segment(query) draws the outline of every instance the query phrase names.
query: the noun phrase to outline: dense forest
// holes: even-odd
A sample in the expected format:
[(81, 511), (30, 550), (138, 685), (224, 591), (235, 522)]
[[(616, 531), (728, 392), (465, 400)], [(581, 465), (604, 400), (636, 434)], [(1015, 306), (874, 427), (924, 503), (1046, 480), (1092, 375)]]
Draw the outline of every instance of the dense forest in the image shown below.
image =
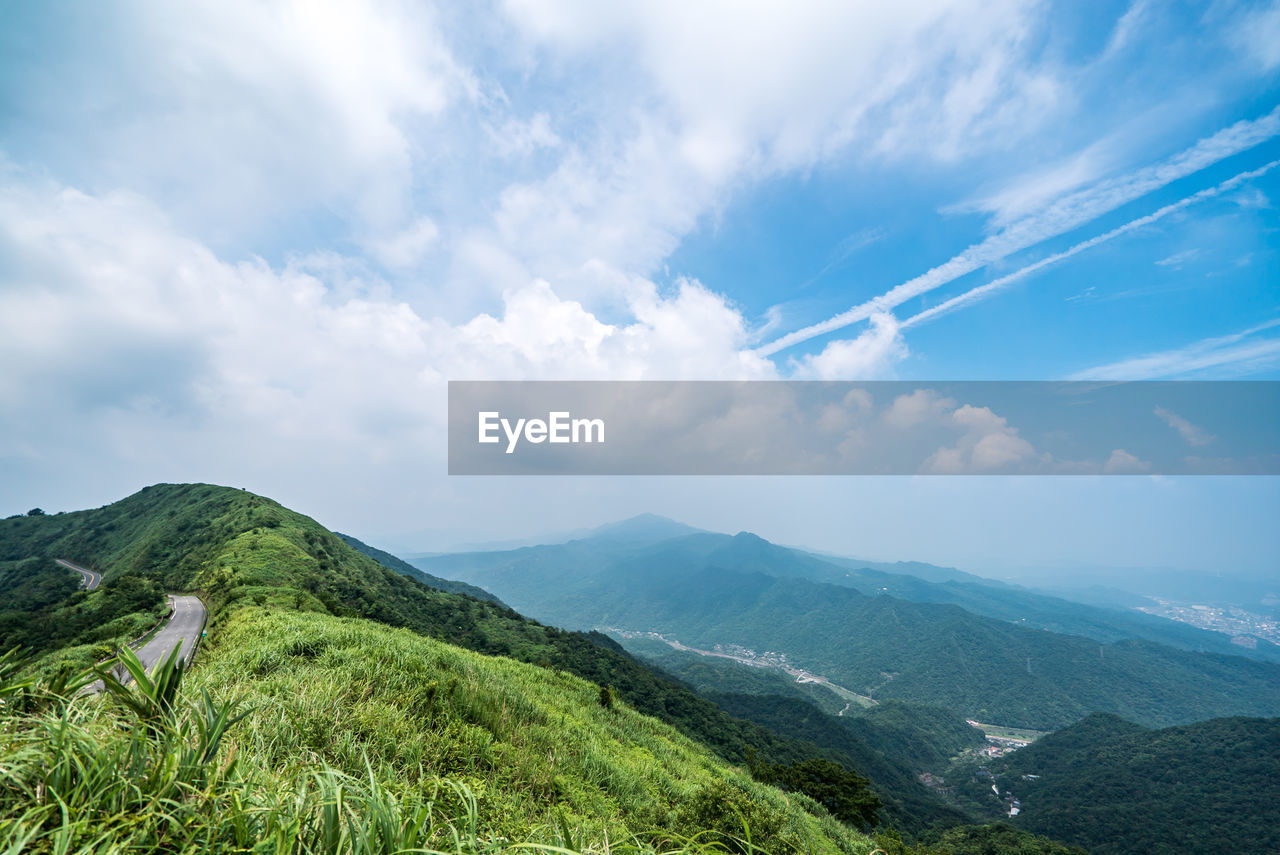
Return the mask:
[(999, 787), (1019, 797), (1023, 809), (1016, 822), (1024, 828), (1081, 845), (1097, 855), (1143, 852), (1158, 855), (1192, 852), (1228, 851), (1240, 855), (1269, 855), (1280, 850), (1280, 719), (1226, 718), (1158, 730), (1148, 729), (1110, 715), (1096, 714), (1002, 759), (995, 767)]
[(38, 654), (58, 650), (62, 656), (73, 656), (84, 665), (109, 655), (112, 650), (146, 632), (166, 611), (165, 590), (155, 579), (133, 574), (120, 577), (114, 584), (91, 591), (81, 590), (81, 578), (76, 572), (54, 563), (51, 554), (40, 554), (32, 544), (37, 532), (50, 532), (64, 517), (42, 517), (38, 515), (0, 520), (0, 652), (19, 647)]

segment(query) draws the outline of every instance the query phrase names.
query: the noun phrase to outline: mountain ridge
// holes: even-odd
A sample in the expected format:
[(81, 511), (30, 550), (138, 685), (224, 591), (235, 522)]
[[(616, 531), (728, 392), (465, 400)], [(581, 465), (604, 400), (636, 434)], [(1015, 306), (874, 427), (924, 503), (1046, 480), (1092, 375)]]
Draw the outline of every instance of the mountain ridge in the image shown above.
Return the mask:
[[(869, 596), (851, 587), (818, 580), (849, 571), (753, 536), (702, 534), (662, 541), (645, 548), (606, 543), (598, 550), (586, 541), (510, 552), (444, 556), (417, 565), (480, 584), (539, 619), (576, 628), (611, 627), (632, 630), (658, 630), (703, 648), (730, 643), (786, 653), (799, 665), (861, 693), (944, 705), (976, 719), (1041, 730), (1056, 728), (1096, 710), (1110, 710), (1149, 724), (1168, 724), (1226, 714), (1263, 714), (1280, 708), (1275, 665), (1239, 656), (1238, 651), (1198, 654), (1131, 637), (1103, 643), (1082, 636), (1049, 632), (970, 612), (958, 605)], [(835, 646), (814, 635), (814, 626), (841, 643)]]

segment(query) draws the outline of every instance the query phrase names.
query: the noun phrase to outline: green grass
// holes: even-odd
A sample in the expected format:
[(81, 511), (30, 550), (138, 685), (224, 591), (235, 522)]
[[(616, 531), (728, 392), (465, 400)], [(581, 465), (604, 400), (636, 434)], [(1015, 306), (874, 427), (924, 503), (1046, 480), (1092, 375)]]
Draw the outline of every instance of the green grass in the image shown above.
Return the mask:
[[(603, 639), (540, 626), (497, 604), (431, 590), (364, 557), (316, 523), (253, 494), (205, 485), (160, 485), (96, 511), (0, 521), (0, 562), (36, 562), (63, 555), (103, 568), (106, 595), (150, 585), (170, 591), (199, 590), (211, 607), (210, 638), (167, 713), (145, 718), (123, 693), (145, 691), (145, 679), (104, 699), (30, 688), (3, 707), (0, 729), (0, 851), (202, 851), (357, 852), (422, 850), (490, 852), (543, 844), (584, 851), (669, 851), (868, 852), (873, 844), (809, 799), (754, 782), (746, 771), (636, 707), (659, 713), (733, 758), (755, 751), (783, 763), (814, 749), (793, 748), (651, 673)], [(227, 732), (215, 755), (197, 763), (208, 722), (231, 707), (251, 713)], [(49, 676), (66, 657), (66, 647), (51, 650), (23, 673)], [(55, 598), (41, 607), (68, 607)]]
[[(854, 851), (866, 847), (862, 838), (827, 817), (808, 800), (762, 786), (664, 724), (617, 703), (606, 709), (600, 702), (600, 688), (570, 674), (467, 651), (404, 631), (321, 615), (243, 609), (224, 625), (197, 673), (197, 684), (220, 696), (242, 696), (256, 711), (233, 741), (274, 767), (308, 756), (323, 757), (346, 775), (362, 775), (367, 764), (393, 772), (400, 786), (420, 787), (442, 777), (463, 784), (476, 796), (489, 833), (523, 839), (564, 819), (583, 836), (596, 841), (656, 833), (663, 838), (715, 824), (691, 811), (708, 800), (739, 800), (756, 821), (758, 841), (775, 851)], [(723, 832), (741, 831), (731, 818)]]
[[(38, 561), (63, 554), (105, 570), (104, 594), (138, 585), (164, 585), (167, 591), (201, 590), (211, 610), (210, 632), (215, 634), (224, 617), (244, 605), (367, 618), (391, 626), (399, 626), (467, 649), (570, 672), (599, 685), (611, 686), (629, 705), (674, 726), (732, 763), (743, 764), (753, 755), (774, 763), (790, 763), (814, 757), (817, 748), (778, 738), (762, 727), (732, 718), (685, 687), (639, 664), (604, 635), (568, 632), (531, 621), (500, 604), (433, 590), (360, 553), (311, 519), (249, 492), (208, 485), (156, 485), (98, 510), (0, 521), (0, 560)], [(21, 626), (35, 625), (34, 614), (18, 614)], [(45, 669), (53, 671), (62, 653), (55, 651)]]
[(184, 679), (176, 657), (126, 687), (109, 680), (106, 697), (76, 695), (76, 681), (65, 691), (38, 690), (10, 679), (0, 691), (0, 851), (61, 852), (117, 851), (396, 852), (434, 850), (467, 854), (547, 846), (579, 851), (868, 852), (874, 845), (805, 798), (760, 785), (668, 727), (619, 703), (602, 706), (598, 687), (570, 675), (470, 652), (369, 621), (245, 607), (228, 618), (201, 666)]

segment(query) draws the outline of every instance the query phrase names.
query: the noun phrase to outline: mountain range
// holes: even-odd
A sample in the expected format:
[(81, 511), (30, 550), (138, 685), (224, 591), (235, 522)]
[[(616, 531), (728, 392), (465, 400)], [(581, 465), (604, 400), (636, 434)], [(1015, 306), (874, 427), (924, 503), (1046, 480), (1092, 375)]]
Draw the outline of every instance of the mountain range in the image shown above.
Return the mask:
[(783, 654), (790, 663), (861, 695), (939, 705), (978, 720), (1042, 730), (1059, 728), (1093, 712), (1111, 712), (1147, 725), (1162, 726), (1227, 715), (1275, 715), (1280, 712), (1280, 667), (1270, 661), (1273, 645), (1251, 658), (1221, 634), (1060, 600), (1009, 586), (951, 579), (936, 581), (850, 566), (819, 555), (772, 544), (752, 534), (689, 533), (645, 519), (640, 533), (623, 526), (567, 543), (494, 552), (454, 554), (415, 560), (419, 569), (484, 587), (527, 615), (568, 628), (656, 632), (698, 649), (735, 644), (757, 653)]
[[(26, 661), (0, 656), (0, 759), (9, 781), (0, 796), (0, 843), (16, 850), (98, 847), (153, 851), (170, 847), (173, 822), (190, 849), (243, 851), (265, 841), (292, 839), (305, 851), (496, 851), (510, 845), (676, 852), (733, 851), (888, 853), (895, 855), (1078, 855), (1080, 843), (1106, 855), (1216, 840), (1239, 852), (1267, 852), (1270, 795), (1274, 787), (1276, 718), (1210, 718), (1236, 706), (1273, 714), (1276, 664), (1178, 649), (1144, 639), (1106, 642), (1016, 624), (947, 604), (858, 591), (884, 574), (915, 591), (971, 585), (1019, 594), (1013, 586), (985, 586), (939, 567), (933, 582), (778, 546), (751, 535), (715, 535), (649, 516), (553, 546), (431, 558), (426, 571), (247, 491), (190, 483), (154, 486), (101, 509), (0, 519), (0, 646), (26, 648)], [(76, 675), (164, 617), (165, 597), (193, 593), (207, 604), (211, 621), (189, 676), (163, 663), (141, 686), (116, 688), (105, 703), (76, 692)], [(863, 699), (771, 667), (737, 647), (716, 658), (676, 649), (653, 636), (623, 638), (649, 665), (592, 626), (650, 626), (699, 647), (747, 641), (858, 689)], [(971, 766), (985, 737), (963, 719), (975, 710), (1000, 724), (1069, 725), (990, 767)], [(101, 586), (86, 591), (56, 557), (71, 557), (102, 574)], [(1159, 731), (1097, 711), (1112, 706), (1137, 722), (1194, 721)], [(1009, 823), (1002, 788), (1021, 797), (1026, 809)], [(92, 770), (95, 787), (83, 787), (65, 769)], [(541, 623), (510, 606), (552, 613)], [(164, 816), (148, 807), (159, 799), (172, 806)], [(1141, 816), (1154, 826), (1132, 837)]]

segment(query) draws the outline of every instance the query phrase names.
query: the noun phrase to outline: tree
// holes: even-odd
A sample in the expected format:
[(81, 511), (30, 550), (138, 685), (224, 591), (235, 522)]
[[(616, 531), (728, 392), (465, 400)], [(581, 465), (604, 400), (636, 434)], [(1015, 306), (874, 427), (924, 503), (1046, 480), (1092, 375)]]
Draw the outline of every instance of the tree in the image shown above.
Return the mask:
[(32, 509), (27, 512), (27, 516), (35, 517), (40, 516), (46, 516), (45, 512), (40, 508), (37, 507)]
[(786, 765), (757, 763), (751, 766), (751, 774), (758, 780), (778, 787), (783, 790), (803, 793), (821, 804), (837, 818), (847, 823), (864, 828), (874, 824), (881, 802), (870, 786), (868, 779), (836, 762), (820, 758), (814, 758)]

